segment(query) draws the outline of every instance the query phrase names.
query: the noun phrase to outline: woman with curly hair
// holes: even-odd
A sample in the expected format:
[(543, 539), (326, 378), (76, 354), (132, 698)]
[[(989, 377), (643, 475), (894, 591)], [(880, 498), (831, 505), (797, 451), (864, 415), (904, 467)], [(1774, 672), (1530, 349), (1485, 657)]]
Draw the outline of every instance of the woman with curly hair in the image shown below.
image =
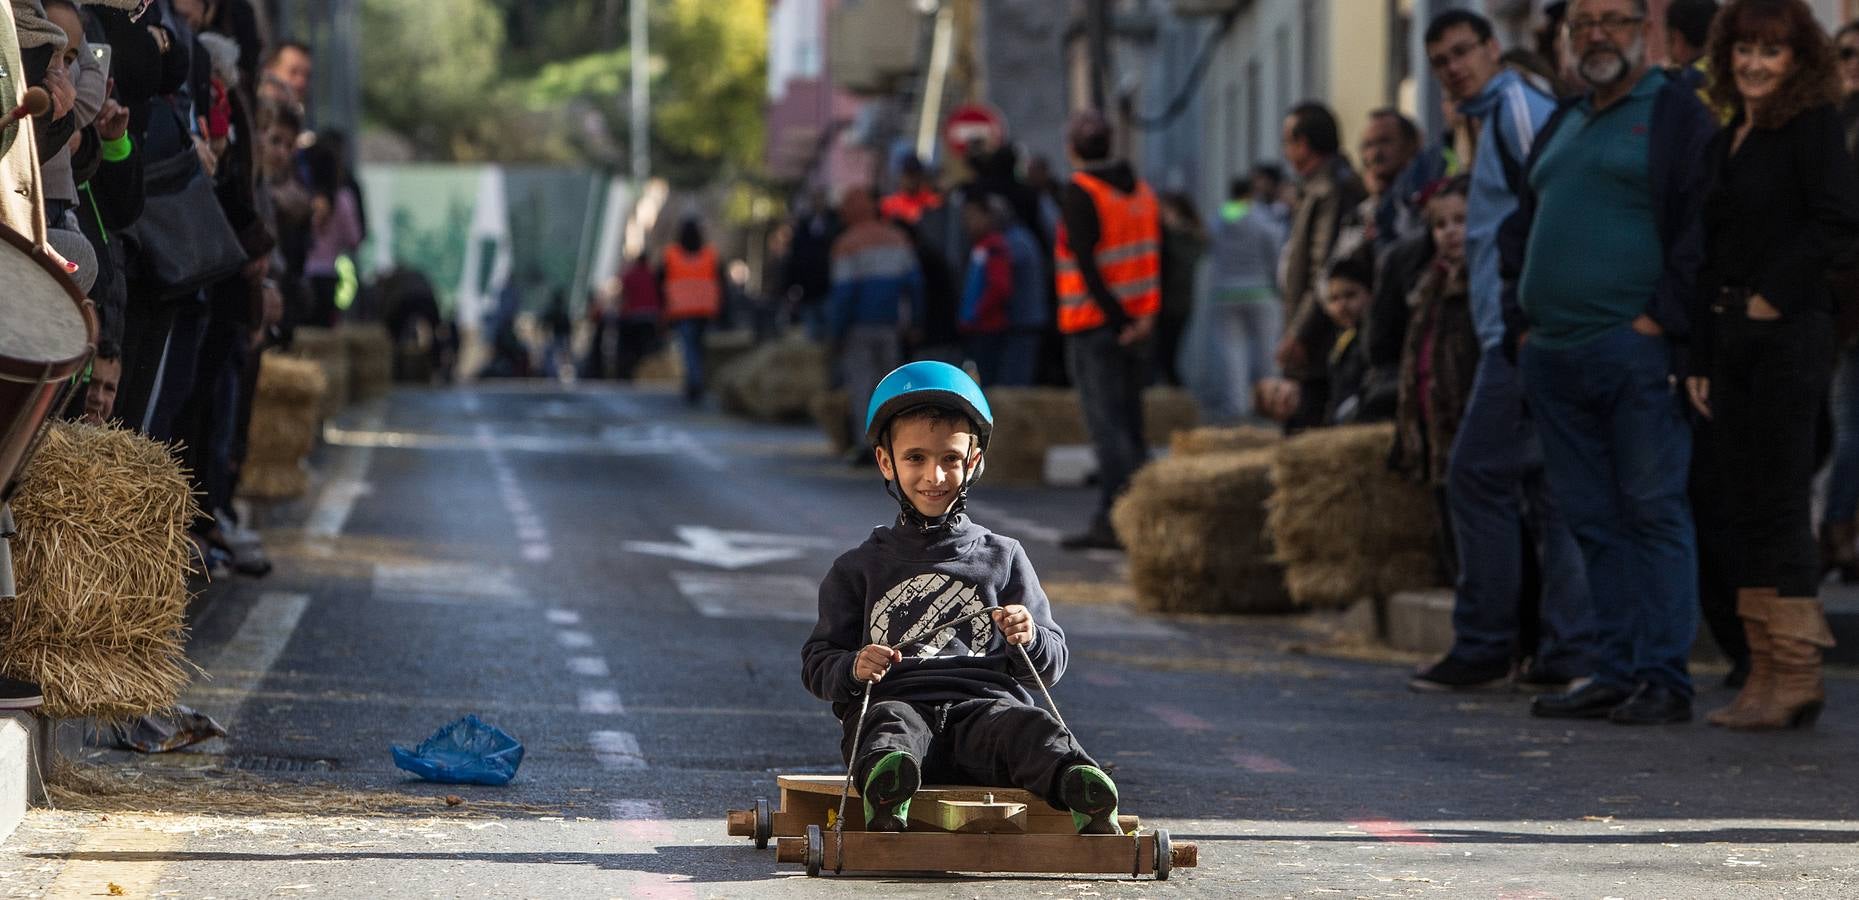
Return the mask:
[(1837, 110), (1838, 86), (1832, 45), (1803, 0), (1733, 0), (1716, 19), (1709, 44), (1712, 101), (1736, 112), (1710, 149), (1715, 182), (1704, 211), (1708, 258), (1700, 277), (1693, 373), (1686, 386), (1699, 413), (1712, 418), (1724, 468), (1729, 517), (1738, 550), (1738, 608), (1752, 652), (1752, 674), (1733, 704), (1709, 716), (1713, 724), (1746, 730), (1810, 726), (1824, 703), (1821, 656), (1833, 642), (1817, 593), (1820, 568), (1810, 509), (1818, 416), (1829, 391), (1835, 348), (1833, 299), (1825, 275), (1830, 266), (1859, 244), (1859, 178), (1845, 147)]

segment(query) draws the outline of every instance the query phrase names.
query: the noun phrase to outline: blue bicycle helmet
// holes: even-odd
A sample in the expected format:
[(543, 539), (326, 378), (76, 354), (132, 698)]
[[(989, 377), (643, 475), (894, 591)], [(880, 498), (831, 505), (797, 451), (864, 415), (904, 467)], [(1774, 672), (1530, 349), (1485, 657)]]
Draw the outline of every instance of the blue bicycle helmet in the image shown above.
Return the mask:
[(897, 414), (913, 407), (929, 404), (947, 405), (965, 413), (977, 426), (980, 445), (986, 447), (993, 425), (990, 407), (979, 385), (961, 369), (943, 362), (922, 361), (907, 364), (892, 371), (875, 388), (869, 403), (865, 430), (867, 443), (876, 447), (881, 432)]
[[(964, 413), (975, 424), (979, 448), (986, 450), (993, 425), (991, 410), (978, 384), (961, 369), (943, 362), (923, 361), (904, 365), (891, 372), (875, 388), (868, 407), (865, 438), (870, 446), (878, 447), (882, 433), (896, 415), (912, 408), (933, 404), (951, 407)], [(886, 490), (900, 505), (902, 520), (914, 524), (924, 533), (952, 528), (965, 510), (968, 490), (981, 474), (979, 466), (958, 491), (957, 498), (947, 512), (934, 518), (925, 516), (910, 503), (900, 488), (887, 479)]]

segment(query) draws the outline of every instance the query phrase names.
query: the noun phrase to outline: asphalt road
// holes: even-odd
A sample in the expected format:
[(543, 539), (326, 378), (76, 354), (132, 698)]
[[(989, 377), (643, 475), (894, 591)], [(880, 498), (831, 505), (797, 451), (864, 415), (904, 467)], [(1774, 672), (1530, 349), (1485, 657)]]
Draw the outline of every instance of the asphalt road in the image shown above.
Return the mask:
[[(724, 832), (725, 812), (774, 795), (776, 773), (835, 773), (838, 724), (799, 684), (798, 650), (812, 623), (815, 590), (830, 561), (893, 512), (871, 470), (846, 470), (809, 429), (753, 425), (683, 408), (669, 393), (491, 384), (461, 391), (405, 391), (333, 423), (314, 499), (265, 514), (279, 570), (267, 578), (221, 580), (198, 601), (190, 654), (210, 673), (184, 699), (226, 723), (231, 737), (156, 758), (93, 749), (85, 754), (119, 789), (69, 794), (62, 810), (38, 810), (0, 850), (0, 896), (179, 896), (782, 898), (790, 896), (1019, 897), (1850, 897), (1859, 895), (1858, 685), (1849, 671), (1832, 677), (1830, 710), (1812, 733), (1738, 736), (1698, 725), (1644, 730), (1530, 720), (1523, 695), (1413, 696), (1403, 687), (1406, 662), (1334, 644), (1323, 620), (1168, 618), (1135, 612), (1119, 596), (1118, 556), (1065, 554), (1055, 536), (1084, 521), (1090, 491), (980, 486), (977, 518), (1025, 542), (1073, 644), (1073, 671), (1053, 693), (1086, 747), (1115, 770), (1125, 811), (1200, 847), (1200, 866), (1163, 883), (1105, 876), (809, 877)], [(394, 769), (388, 752), (470, 712), (521, 738), (528, 751), (516, 781), (505, 788), (428, 786)], [(1713, 687), (1702, 709), (1729, 699)]]

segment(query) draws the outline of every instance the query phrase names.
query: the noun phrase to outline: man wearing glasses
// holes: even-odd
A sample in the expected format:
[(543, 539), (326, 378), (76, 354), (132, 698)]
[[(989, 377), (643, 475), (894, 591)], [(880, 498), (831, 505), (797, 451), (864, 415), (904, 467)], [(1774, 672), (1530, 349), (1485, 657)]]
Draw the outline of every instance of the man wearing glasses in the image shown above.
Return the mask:
[(1649, 24), (1644, 0), (1573, 0), (1566, 23), (1568, 45), (1578, 76), (1591, 93), (1565, 105), (1544, 125), (1528, 166), (1519, 208), (1500, 234), (1506, 286), (1507, 353), (1518, 355), (1550, 482), (1582, 549), (1599, 633), (1593, 679), (1571, 691), (1535, 698), (1532, 714), (1556, 718), (1607, 718), (1618, 724), (1659, 724), (1689, 721), (1693, 689), (1686, 664), (1698, 621), (1698, 559), (1687, 486), (1692, 432), (1675, 399), (1690, 328), (1689, 309), (1704, 256), (1703, 207), (1709, 180), (1706, 149), (1717, 128), (1686, 69), (1672, 75), (1648, 65)]
[[(1482, 351), (1467, 408), (1447, 466), (1447, 497), (1451, 528), (1460, 565), (1454, 608), (1455, 643), (1445, 657), (1415, 674), (1409, 687), (1424, 692), (1502, 688), (1511, 681), (1513, 662), (1531, 659), (1519, 681), (1556, 690), (1589, 673), (1593, 627), (1586, 578), (1577, 544), (1551, 502), (1543, 472), (1541, 448), (1525, 409), (1523, 390), (1514, 363), (1500, 350), (1504, 332), (1497, 237), (1500, 224), (1516, 210), (1524, 160), (1528, 159), (1538, 130), (1554, 110), (1554, 100), (1499, 63), (1501, 51), (1488, 20), (1467, 10), (1449, 10), (1431, 20), (1424, 37), (1428, 61), (1442, 89), (1472, 126), (1473, 145), (1466, 242), (1471, 307)], [(1524, 580), (1526, 535), (1532, 540), (1541, 570), (1541, 638), (1536, 647), (1521, 647), (1520, 609)]]

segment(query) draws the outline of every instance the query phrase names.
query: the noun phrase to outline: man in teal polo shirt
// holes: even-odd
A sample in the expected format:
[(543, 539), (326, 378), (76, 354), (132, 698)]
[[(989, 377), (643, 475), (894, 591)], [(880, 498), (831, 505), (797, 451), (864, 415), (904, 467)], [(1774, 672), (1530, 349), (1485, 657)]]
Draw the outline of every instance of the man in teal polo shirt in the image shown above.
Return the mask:
[(1697, 625), (1696, 546), (1686, 489), (1692, 438), (1677, 394), (1688, 327), (1687, 305), (1702, 258), (1701, 208), (1707, 175), (1704, 153), (1714, 125), (1688, 80), (1648, 66), (1645, 51), (1650, 35), (1645, 0), (1574, 0), (1567, 15), (1568, 43), (1591, 94), (1562, 106), (1544, 127), (1526, 171), (1527, 189), (1500, 242), (1504, 252), (1507, 352), (1516, 352), (1543, 451), (1549, 484), (1583, 551), (1599, 637), (1594, 679), (1567, 692), (1535, 698), (1533, 714), (1561, 718), (1607, 718), (1621, 725), (1688, 721), (1693, 691), (1686, 663)]

